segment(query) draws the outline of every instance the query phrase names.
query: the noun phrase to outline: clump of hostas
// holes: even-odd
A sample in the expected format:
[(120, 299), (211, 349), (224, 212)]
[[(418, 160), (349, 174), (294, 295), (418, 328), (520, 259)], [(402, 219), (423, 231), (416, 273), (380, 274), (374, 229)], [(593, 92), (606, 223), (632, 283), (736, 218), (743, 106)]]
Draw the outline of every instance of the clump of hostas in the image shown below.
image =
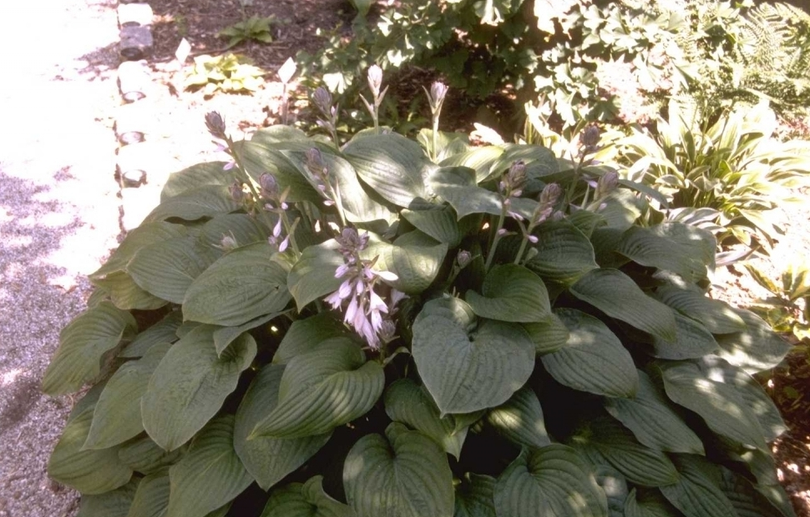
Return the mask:
[[(789, 516), (793, 512), (777, 481), (768, 445), (785, 429), (777, 410), (751, 374), (777, 365), (789, 348), (755, 315), (707, 297), (707, 272), (713, 267), (716, 243), (710, 232), (668, 220), (645, 201), (653, 193), (589, 162), (597, 139), (590, 128), (565, 161), (541, 146), (508, 144), (472, 147), (463, 135), (423, 130), (416, 142), (377, 125), (336, 146), (337, 113), (325, 91), (316, 94), (331, 140), (281, 125), (260, 130), (248, 141), (232, 141), (217, 113), (206, 117), (209, 130), (228, 152), (232, 162), (202, 163), (171, 176), (159, 205), (90, 278), (96, 287), (86, 310), (61, 332), (61, 343), (44, 378), (43, 389), (54, 396), (93, 386), (76, 406), (47, 466), (51, 477), (82, 492), (81, 516), (328, 516), (385, 517), (662, 516), (712, 517)], [(435, 85), (428, 93), (436, 123), (446, 89)], [(379, 83), (367, 108), (375, 110), (381, 93)]]

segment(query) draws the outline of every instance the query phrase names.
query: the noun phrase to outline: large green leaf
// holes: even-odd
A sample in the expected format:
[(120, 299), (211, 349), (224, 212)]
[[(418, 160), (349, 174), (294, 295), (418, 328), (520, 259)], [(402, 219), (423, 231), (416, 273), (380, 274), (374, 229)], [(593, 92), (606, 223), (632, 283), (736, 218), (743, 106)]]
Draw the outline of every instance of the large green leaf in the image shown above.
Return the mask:
[(639, 442), (653, 449), (669, 452), (704, 454), (704, 448), (700, 439), (683, 420), (678, 413), (675, 406), (662, 394), (645, 372), (638, 371), (639, 383), (635, 398), (614, 398), (605, 400), (605, 409), (614, 417), (632, 431)]
[(552, 444), (538, 449), (524, 449), (499, 477), (495, 486), (494, 499), (498, 517), (534, 517), (538, 515), (560, 517), (607, 517), (607, 502), (605, 494), (597, 484), (593, 476), (575, 451), (569, 447), (558, 444)]
[(117, 271), (107, 274), (104, 278), (93, 279), (92, 283), (107, 293), (110, 299), (116, 307), (125, 310), (133, 309), (144, 310), (153, 310), (165, 306), (168, 302), (161, 298), (156, 297), (140, 287), (131, 276), (123, 271)]
[(101, 450), (83, 450), (83, 446), (87, 438), (93, 418), (93, 408), (89, 407), (67, 423), (50, 457), (47, 468), (48, 475), (55, 480), (72, 487), (84, 494), (100, 494), (114, 490), (127, 484), (132, 476), (132, 470), (119, 459), (117, 446)]
[(532, 247), (538, 252), (533, 257), (525, 263), (526, 267), (535, 272), (544, 278), (568, 285), (573, 283), (589, 271), (599, 268), (595, 261), (594, 250), (588, 238), (577, 228), (572, 223), (562, 222), (544, 222), (535, 232), (539, 242)]
[(169, 239), (182, 237), (188, 235), (188, 230), (184, 225), (162, 222), (144, 223), (127, 233), (125, 238), (104, 265), (90, 275), (91, 282), (118, 271), (123, 271), (130, 260), (140, 249), (149, 245)]
[(122, 365), (108, 381), (96, 405), (93, 421), (87, 440), (84, 449), (104, 449), (121, 443), (140, 434), (143, 430), (140, 404), (142, 396), (153, 373), (171, 345), (163, 342), (150, 348), (142, 358)]
[(454, 208), (459, 219), (471, 214), (483, 214), (500, 215), (502, 211), (502, 203), (499, 194), (477, 186), (476, 172), (472, 169), (465, 167), (445, 167), (434, 172), (430, 179), (431, 189)]
[(705, 277), (707, 273), (706, 267), (699, 257), (694, 256), (691, 249), (681, 246), (676, 242), (663, 236), (658, 235), (653, 228), (645, 228), (634, 226), (625, 232), (616, 250), (618, 252), (640, 265), (675, 272), (689, 281), (696, 281)]
[(721, 479), (717, 467), (700, 456), (684, 455), (676, 455), (672, 458), (680, 475), (677, 483), (659, 488), (666, 498), (676, 507), (687, 516), (702, 517), (738, 517), (733, 506), (720, 488)]
[(161, 192), (161, 202), (187, 191), (207, 185), (216, 185), (223, 186), (230, 185), (234, 180), (233, 172), (224, 170), (225, 162), (218, 161), (197, 164), (175, 173), (171, 174)]
[(402, 235), (391, 245), (373, 238), (368, 249), (363, 252), (364, 258), (371, 259), (378, 257), (375, 268), (390, 271), (396, 275), (398, 279), (388, 282), (395, 288), (407, 294), (420, 294), (429, 287), (437, 275), (444, 260), (448, 248), (447, 244), (437, 242), (429, 236), (418, 231), (414, 231)]
[(82, 495), (78, 513), (76, 517), (128, 517), (129, 512), (135, 495), (141, 481), (140, 479), (134, 479), (121, 487), (111, 491), (96, 495)]
[(170, 482), (167, 470), (162, 471), (145, 476), (141, 481), (134, 496), (128, 517), (165, 517), (167, 507), (169, 503), (170, 489)]
[(551, 443), (547, 433), (541, 405), (534, 391), (528, 385), (517, 391), (506, 403), (487, 411), (487, 422), (500, 433), (510, 440), (519, 445), (528, 447), (541, 448)]
[(158, 472), (175, 463), (187, 452), (187, 447), (181, 447), (172, 451), (166, 451), (156, 444), (149, 436), (145, 434), (141, 437), (121, 445), (118, 454), (120, 460), (134, 471), (147, 475)]
[[(735, 509), (738, 517), (784, 517), (784, 514), (771, 504), (766, 497), (765, 497), (753, 487), (750, 481), (725, 468), (721, 468), (721, 477), (720, 487)], [(787, 515), (794, 515), (792, 512)]]
[(637, 491), (634, 487), (628, 495), (625, 501), (624, 517), (680, 517), (681, 515), (677, 509), (673, 506), (657, 491), (649, 490), (641, 493), (645, 495), (637, 495)]
[(523, 327), (528, 333), (535, 345), (536, 354), (544, 354), (553, 352), (565, 346), (569, 338), (569, 330), (555, 313), (551, 313), (547, 318), (540, 322), (524, 324)]
[(412, 351), (420, 375), (442, 414), (453, 413), (468, 413), (502, 404), (527, 381), (534, 367), (534, 345), (525, 330), (519, 325), (492, 320), (484, 321), (476, 327), (476, 319), (472, 310), (466, 303), (456, 298), (444, 298), (427, 302), (414, 322)]
[(411, 210), (405, 209), (401, 211), (402, 217), (412, 224), (416, 228), (436, 240), (447, 245), (451, 248), (455, 247), (459, 245), (463, 236), (462, 232), (457, 221), (454, 211), (449, 206), (444, 206), (423, 210)]
[(194, 280), (218, 258), (219, 253), (202, 245), (194, 237), (187, 237), (167, 240), (147, 246), (138, 251), (127, 266), (127, 271), (138, 286), (152, 294), (173, 303), (182, 304), (187, 290)]
[(309, 247), (304, 250), (298, 260), (289, 273), (287, 280), (287, 285), (289, 292), (293, 296), (300, 312), (308, 304), (317, 299), (321, 298), (335, 291), (343, 281), (335, 276), (336, 269), (344, 263), (343, 257), (339, 254), (337, 241), (330, 240), (321, 244)]
[(354, 517), (354, 513), (351, 507), (337, 501), (325, 493), (322, 486), (322, 476), (315, 476), (303, 483), (293, 483), (280, 488), (273, 491), (260, 517)]
[(261, 488), (267, 490), (299, 467), (322, 447), (330, 438), (331, 432), (299, 438), (285, 439), (263, 436), (247, 439), (250, 434), (259, 422), (277, 407), (279, 388), (285, 367), (281, 365), (267, 365), (259, 371), (241, 402), (236, 414), (234, 429), (234, 449), (249, 473), (254, 477)]
[(176, 333), (182, 322), (182, 311), (176, 310), (169, 313), (161, 320), (145, 330), (139, 333), (117, 356), (121, 358), (138, 358), (143, 356), (149, 348), (157, 344), (164, 343), (172, 343), (178, 340)]
[(153, 440), (164, 449), (173, 450), (185, 443), (217, 413), (225, 399), (236, 387), (240, 375), (251, 363), (256, 354), (256, 343), (249, 334), (243, 334), (219, 357), (214, 347), (212, 327), (202, 326), (193, 330), (170, 348), (151, 377), (141, 402), (144, 428)]
[(343, 481), (348, 502), (358, 517), (452, 517), (454, 504), (453, 476), (448, 464), (446, 454), (434, 441), (417, 431), (410, 431), (402, 424), (394, 422), (387, 427), (385, 438), (377, 434), (366, 435), (356, 442), (346, 458), (343, 471)]
[(636, 393), (638, 385), (637, 372), (632, 358), (621, 342), (600, 319), (573, 309), (560, 309), (555, 312), (569, 330), (567, 345), (558, 350), (541, 356), (544, 367), (557, 382), (578, 390), (613, 397), (632, 397)]
[(456, 485), (455, 502), (455, 510), (454, 517), (496, 517), (493, 495), (496, 481), (493, 477), (472, 473), (468, 473), (460, 483)]
[(251, 437), (270, 436), (281, 438), (297, 438), (327, 433), (332, 429), (360, 417), (368, 411), (382, 394), (385, 382), (385, 375), (380, 364), (374, 361), (366, 361), (365, 355), (359, 345), (346, 338), (337, 338), (328, 346), (319, 347), (313, 351), (295, 356), (287, 363), (278, 390), (278, 405), (255, 426)]
[(287, 289), (287, 271), (279, 264), (270, 260), (273, 251), (270, 245), (263, 243), (237, 249), (224, 256), (215, 262), (191, 283), (187, 291), (183, 304), (184, 319), (223, 326), (237, 326), (264, 315), (283, 311), (290, 299), (290, 294)]
[(774, 332), (767, 323), (753, 312), (741, 309), (732, 309), (736, 314), (742, 318), (747, 327), (745, 331), (715, 337), (720, 347), (719, 355), (730, 363), (742, 368), (747, 372), (751, 374), (772, 368), (779, 364), (791, 348), (790, 344)]
[(723, 334), (740, 332), (746, 330), (746, 323), (729, 305), (721, 301), (711, 299), (700, 292), (666, 286), (657, 289), (656, 294), (659, 300), (683, 314), (699, 322), (710, 332), (714, 334)]
[(570, 288), (570, 292), (576, 297), (594, 306), (609, 316), (620, 320), (663, 340), (674, 341), (677, 335), (674, 313), (669, 307), (646, 295), (635, 283), (632, 279), (620, 271), (609, 269), (600, 269), (589, 272)]
[(427, 198), (425, 187), (425, 179), (433, 165), (429, 161), (418, 144), (398, 134), (393, 133), (384, 135), (377, 135), (353, 140), (344, 147), (343, 153), (356, 170), (360, 178), (386, 200), (399, 206), (407, 208), (416, 197)]
[(100, 373), (102, 361), (107, 353), (116, 348), (126, 334), (137, 328), (135, 320), (130, 313), (118, 309), (111, 302), (102, 302), (75, 318), (60, 334), (60, 344), (45, 373), (42, 384), (43, 391), (51, 395), (57, 395), (79, 390), (84, 383), (94, 380)]
[(189, 451), (180, 462), (169, 468), (170, 488), (169, 506), (165, 517), (198, 517), (221, 507), (231, 501), (252, 483), (253, 479), (245, 469), (233, 448), (233, 434), (234, 418), (231, 414), (214, 418), (195, 439)]
[(345, 325), (335, 318), (332, 313), (324, 312), (310, 317), (294, 321), (285, 334), (273, 358), (273, 364), (286, 364), (296, 356), (313, 350), (322, 342), (328, 339), (340, 337), (346, 337), (350, 335)]
[(148, 223), (165, 220), (171, 218), (177, 218), (189, 221), (194, 221), (204, 217), (213, 217), (217, 215), (233, 212), (239, 209), (240, 205), (234, 201), (229, 192), (228, 187), (217, 185), (207, 185), (179, 193), (175, 196), (168, 198), (149, 213), (144, 221)]
[(235, 146), (238, 155), (247, 172), (257, 183), (263, 173), (271, 173), (274, 177), (282, 193), (289, 188), (287, 202), (309, 201), (315, 203), (320, 203), (322, 198), (298, 169), (281, 150), (288, 149), (296, 149), (303, 152), (312, 147), (323, 148), (315, 142), (306, 140), (300, 140), (295, 142), (271, 143), (258, 139), (249, 141), (237, 142)]
[(717, 351), (719, 347), (713, 335), (700, 323), (679, 313), (675, 313), (676, 331), (676, 339), (672, 341), (667, 341), (653, 336), (652, 349), (649, 353), (654, 357), (672, 360), (680, 360), (694, 358), (699, 358)]
[(494, 267), (487, 275), (482, 286), (483, 296), (472, 290), (466, 292), (466, 300), (477, 316), (496, 320), (523, 323), (542, 322), (550, 316), (550, 305), (545, 285), (537, 275), (524, 267), (512, 264), (506, 264)]
[(236, 248), (264, 241), (268, 237), (270, 230), (260, 222), (261, 219), (247, 214), (231, 213), (216, 216), (202, 226), (200, 238), (201, 242), (210, 247), (221, 247), (223, 237), (227, 236), (232, 238), (236, 243)]
[(462, 447), (467, 434), (467, 427), (462, 425), (460, 430), (454, 415), (448, 415), (441, 419), (438, 408), (428, 392), (410, 379), (400, 379), (389, 386), (385, 393), (385, 409), (388, 416), (391, 420), (403, 423), (416, 430), (420, 431), (434, 440), (448, 453), (459, 459)]
[(756, 416), (741, 395), (736, 386), (710, 378), (708, 373), (702, 371), (697, 364), (682, 362), (681, 363), (661, 364), (660, 367), (667, 396), (676, 403), (693, 411), (702, 417), (710, 429), (722, 436), (741, 444), (758, 448), (766, 448), (763, 433)]
[(489, 177), (492, 171), (492, 167), (499, 161), (498, 158), (503, 154), (504, 150), (502, 147), (490, 145), (491, 146), (477, 147), (463, 153), (455, 154), (441, 161), (440, 165), (445, 168), (462, 167), (474, 169), (476, 173), (476, 180), (479, 182)]

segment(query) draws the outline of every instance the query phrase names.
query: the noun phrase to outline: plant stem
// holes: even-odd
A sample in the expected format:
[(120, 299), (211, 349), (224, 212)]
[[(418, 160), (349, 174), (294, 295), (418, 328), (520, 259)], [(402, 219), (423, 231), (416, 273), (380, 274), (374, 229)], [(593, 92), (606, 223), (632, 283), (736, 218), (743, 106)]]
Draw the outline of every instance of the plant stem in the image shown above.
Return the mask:
[(506, 209), (502, 207), (502, 211), (499, 217), (499, 220), (496, 228), (492, 245), (489, 250), (485, 267), (485, 271), (489, 270), (493, 261), (497, 247), (501, 238), (500, 231), (502, 229), (505, 219), (506, 213)]
[(438, 156), (438, 140), (439, 118), (438, 113), (433, 116), (432, 146), (432, 153), (431, 160), (435, 162)]

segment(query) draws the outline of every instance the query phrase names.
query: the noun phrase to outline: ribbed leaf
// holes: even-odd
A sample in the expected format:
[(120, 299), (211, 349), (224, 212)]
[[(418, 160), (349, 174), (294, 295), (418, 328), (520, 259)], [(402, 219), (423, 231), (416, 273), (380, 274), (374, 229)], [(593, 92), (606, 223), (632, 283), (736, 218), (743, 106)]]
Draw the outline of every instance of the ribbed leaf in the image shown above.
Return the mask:
[(779, 364), (791, 348), (790, 344), (775, 333), (765, 321), (750, 311), (739, 309), (733, 309), (736, 314), (742, 318), (747, 327), (745, 331), (716, 337), (720, 348), (719, 355), (730, 363), (742, 368), (747, 372), (751, 374), (774, 367)]
[(280, 488), (273, 491), (260, 517), (354, 517), (354, 513), (351, 507), (337, 501), (325, 493), (322, 487), (322, 476), (315, 476), (303, 483), (293, 483)]
[(542, 408), (534, 391), (529, 386), (525, 386), (513, 395), (507, 402), (502, 405), (490, 410), (487, 415), (487, 422), (499, 432), (510, 440), (519, 445), (528, 447), (541, 448), (551, 443), (546, 430)]
[(680, 360), (694, 358), (699, 358), (717, 351), (719, 347), (713, 335), (700, 323), (679, 313), (675, 313), (676, 331), (676, 339), (670, 342), (653, 336), (651, 356), (663, 359)]
[(680, 246), (677, 242), (657, 234), (653, 228), (645, 228), (634, 226), (625, 232), (616, 250), (618, 252), (640, 265), (671, 271), (680, 275), (690, 281), (696, 281), (705, 277), (707, 273), (706, 267), (700, 259), (692, 254), (690, 248)]
[(353, 140), (343, 148), (343, 153), (356, 170), (360, 178), (386, 200), (399, 206), (407, 208), (416, 197), (427, 198), (424, 179), (432, 166), (417, 143), (397, 134), (392, 133), (384, 135), (377, 135)]
[(217, 215), (229, 213), (238, 210), (241, 206), (233, 200), (226, 186), (220, 185), (206, 185), (185, 191), (166, 199), (146, 216), (144, 222), (150, 223), (165, 220), (171, 218), (178, 218), (189, 221), (193, 221), (205, 217), (213, 217)]
[(698, 292), (674, 287), (662, 287), (656, 290), (656, 295), (662, 302), (687, 316), (700, 322), (710, 332), (714, 334), (724, 334), (740, 332), (746, 330), (746, 323), (729, 305), (721, 301), (713, 300)]
[(161, 201), (165, 201), (169, 198), (193, 189), (208, 185), (230, 185), (234, 180), (233, 172), (224, 170), (225, 162), (218, 161), (214, 162), (200, 163), (170, 175), (161, 193)]
[(607, 501), (604, 493), (596, 483), (593, 476), (575, 451), (569, 447), (557, 444), (552, 444), (542, 448), (525, 450), (507, 468), (499, 477), (495, 486), (494, 499), (498, 517), (534, 517), (539, 515), (575, 517), (607, 517)]
[(267, 490), (299, 467), (322, 447), (330, 438), (331, 432), (318, 435), (289, 439), (282, 439), (264, 436), (248, 439), (249, 435), (260, 421), (277, 407), (279, 387), (284, 370), (284, 365), (266, 365), (258, 374), (251, 384), (236, 413), (234, 432), (234, 449), (249, 473), (255, 478), (262, 489)]
[(496, 517), (493, 495), (496, 481), (493, 477), (472, 473), (468, 473), (456, 487), (455, 500), (455, 510), (454, 517)]
[(200, 241), (209, 247), (221, 247), (223, 236), (232, 237), (238, 247), (244, 246), (264, 241), (267, 237), (269, 230), (261, 224), (257, 218), (246, 214), (235, 213), (216, 216), (202, 226)]
[(725, 468), (721, 468), (721, 477), (720, 487), (723, 492), (730, 501), (736, 512), (738, 517), (783, 517), (783, 514), (768, 501), (768, 499), (758, 492), (748, 480), (736, 474)]
[(401, 211), (401, 215), (416, 228), (426, 234), (440, 242), (446, 244), (451, 248), (458, 246), (463, 236), (456, 219), (456, 215), (450, 207), (445, 206), (440, 208), (434, 208), (426, 210), (411, 210), (405, 209)]
[(344, 263), (343, 257), (338, 253), (338, 244), (332, 239), (321, 244), (309, 247), (304, 250), (289, 274), (287, 281), (289, 292), (295, 299), (297, 306), (300, 312), (306, 305), (315, 300), (335, 291), (343, 281), (335, 276), (336, 269)]
[(438, 408), (428, 392), (410, 379), (400, 379), (389, 386), (385, 393), (385, 408), (389, 418), (394, 421), (403, 423), (416, 430), (420, 431), (434, 440), (448, 453), (459, 459), (462, 447), (467, 434), (467, 427), (462, 425), (460, 430), (457, 421), (452, 414), (441, 418)]
[(233, 327), (220, 327), (213, 332), (213, 337), (217, 354), (219, 355), (235, 340), (241, 335), (248, 331), (261, 326), (284, 313), (273, 313), (249, 321), (241, 325)]
[(476, 172), (472, 169), (465, 167), (444, 167), (434, 172), (430, 179), (431, 189), (454, 208), (459, 220), (470, 214), (483, 214), (500, 215), (502, 211), (502, 204), (499, 194), (477, 186)]
[(588, 273), (569, 289), (575, 297), (594, 306), (609, 316), (625, 322), (660, 339), (671, 341), (676, 340), (676, 325), (673, 311), (667, 306), (646, 295), (631, 278), (618, 270), (600, 269)]
[(166, 343), (153, 346), (141, 359), (126, 363), (119, 368), (106, 384), (96, 405), (92, 425), (84, 449), (104, 449), (121, 443), (140, 434), (143, 430), (140, 405), (141, 398), (153, 373), (171, 345)]
[(93, 408), (89, 407), (67, 423), (50, 457), (47, 468), (48, 475), (55, 480), (72, 487), (84, 494), (101, 494), (122, 487), (130, 481), (132, 470), (119, 459), (117, 446), (101, 450), (83, 450), (82, 447), (86, 441), (93, 417)]
[(153, 223), (144, 223), (127, 233), (125, 238), (104, 265), (90, 275), (91, 282), (103, 278), (112, 273), (123, 271), (133, 256), (142, 248), (155, 243), (170, 239), (182, 237), (188, 235), (188, 229), (183, 225), (164, 222), (155, 222)]
[(566, 345), (558, 350), (541, 356), (544, 367), (556, 381), (577, 390), (613, 397), (632, 397), (636, 392), (638, 384), (638, 376), (631, 356), (618, 339), (601, 320), (574, 309), (560, 309), (555, 312), (569, 330), (569, 337)]
[(534, 365), (534, 346), (527, 333), (519, 325), (490, 320), (481, 323), (471, 337), (468, 330), (477, 323), (473, 312), (466, 303), (456, 298), (446, 298), (427, 302), (414, 322), (412, 352), (420, 375), (442, 414), (453, 413), (468, 413), (502, 404), (529, 379)]
[(349, 452), (344, 464), (343, 481), (348, 502), (358, 517), (452, 517), (454, 504), (453, 478), (445, 453), (434, 441), (417, 431), (409, 431), (404, 425), (394, 422), (388, 426), (385, 438), (377, 434), (369, 434), (359, 439)]
[(137, 324), (131, 314), (118, 309), (110, 302), (102, 302), (75, 318), (60, 334), (60, 344), (45, 373), (42, 384), (42, 390), (51, 395), (57, 395), (79, 390), (84, 383), (91, 381), (99, 375), (103, 356), (117, 346), (126, 333), (137, 328)]
[(438, 274), (448, 249), (447, 244), (439, 243), (430, 237), (418, 231), (413, 231), (405, 234), (396, 239), (392, 245), (374, 239), (364, 254), (368, 260), (378, 257), (375, 267), (381, 270), (387, 270), (396, 275), (397, 279), (389, 282), (391, 286), (407, 294), (419, 294), (428, 288)]
[(303, 153), (312, 148), (318, 148), (324, 153), (334, 153), (334, 148), (308, 139), (271, 143), (257, 139), (249, 141), (235, 142), (236, 152), (246, 170), (253, 180), (258, 183), (262, 173), (269, 173), (273, 175), (281, 193), (288, 189), (287, 203), (293, 203), (301, 201), (308, 201), (319, 204), (323, 199), (312, 186), (299, 170), (283, 152), (285, 150), (297, 150)]
[(117, 307), (124, 310), (136, 309), (141, 310), (153, 310), (167, 305), (167, 301), (161, 298), (156, 297), (140, 287), (131, 276), (123, 271), (116, 271), (108, 274), (102, 278), (92, 280), (92, 283), (108, 294), (110, 300)]
[(218, 509), (232, 500), (252, 483), (253, 479), (247, 472), (233, 449), (233, 432), (234, 418), (231, 414), (214, 418), (195, 439), (189, 451), (180, 462), (169, 468), (171, 489), (166, 517), (197, 517)]
[(240, 248), (220, 258), (192, 282), (187, 291), (183, 304), (184, 319), (223, 326), (237, 326), (264, 315), (283, 311), (290, 299), (290, 294), (287, 289), (287, 273), (281, 265), (270, 260), (273, 250), (267, 243)]
[(132, 342), (125, 346), (123, 350), (118, 354), (118, 358), (138, 358), (143, 356), (149, 348), (157, 344), (164, 343), (174, 343), (178, 338), (176, 332), (182, 322), (182, 312), (178, 310), (169, 313), (164, 318), (147, 329), (139, 333)]
[(452, 155), (440, 162), (440, 165), (445, 168), (462, 167), (474, 169), (476, 173), (476, 178), (478, 182), (482, 181), (488, 177), (492, 173), (492, 168), (504, 151), (503, 147), (491, 145), (490, 146), (476, 147), (466, 152)]
[(141, 402), (144, 428), (153, 440), (164, 449), (173, 450), (185, 443), (217, 413), (225, 399), (236, 387), (240, 375), (251, 363), (256, 354), (256, 343), (250, 335), (244, 334), (237, 340), (219, 357), (216, 352), (211, 327), (203, 326), (193, 330), (171, 347), (151, 377)]
[(482, 287), (483, 296), (471, 290), (466, 292), (466, 300), (477, 316), (496, 320), (523, 323), (542, 322), (551, 315), (548, 294), (545, 285), (537, 275), (524, 267), (512, 264), (505, 264), (494, 268), (487, 274)]
[(163, 241), (147, 246), (138, 251), (127, 266), (127, 271), (139, 287), (158, 297), (169, 301), (173, 303), (182, 304), (187, 290), (191, 283), (216, 260), (219, 254), (212, 249), (205, 247), (192, 237), (187, 237)]
[(164, 470), (157, 473), (151, 474), (143, 478), (134, 497), (128, 517), (164, 517), (169, 503), (170, 489), (170, 483), (168, 471)]
[(294, 321), (285, 334), (273, 358), (273, 364), (285, 364), (298, 355), (314, 350), (320, 343), (330, 338), (345, 337), (350, 335), (345, 326), (330, 313), (324, 312), (307, 318)]
[(563, 347), (568, 342), (569, 336), (569, 332), (567, 328), (556, 314), (552, 313), (544, 320), (539, 322), (524, 324), (523, 327), (528, 333), (535, 346), (535, 350), (537, 354), (544, 354), (553, 352)]
[(187, 447), (181, 447), (173, 451), (166, 451), (158, 446), (153, 440), (146, 435), (122, 445), (118, 452), (119, 459), (133, 470), (142, 474), (148, 475), (159, 471), (177, 462), (187, 452)]
[(669, 452), (704, 454), (703, 444), (699, 438), (677, 413), (675, 407), (659, 390), (643, 371), (638, 371), (639, 383), (635, 398), (614, 398), (605, 400), (605, 407), (608, 412), (633, 432), (639, 442), (653, 449)]
[(117, 489), (97, 495), (82, 495), (78, 513), (76, 517), (127, 517), (135, 495), (136, 491), (139, 487), (140, 479), (134, 479), (127, 484)]
[(286, 366), (279, 387), (278, 406), (257, 424), (252, 432), (252, 437), (269, 436), (280, 438), (296, 438), (323, 434), (338, 426), (360, 417), (368, 411), (382, 394), (386, 377), (378, 361), (366, 361), (365, 355), (359, 346), (345, 338), (338, 338), (327, 347), (320, 347), (313, 351), (293, 357)]
[(680, 517), (681, 515), (678, 510), (674, 507), (657, 491), (645, 491), (644, 495), (638, 495), (635, 488), (630, 491), (625, 503), (625, 517)]
[(544, 278), (568, 285), (572, 284), (589, 271), (599, 268), (595, 261), (594, 250), (588, 238), (572, 224), (567, 222), (548, 222), (539, 226), (535, 233), (539, 240), (533, 247), (538, 253), (525, 263), (526, 267), (538, 274)]
[(666, 498), (685, 515), (697, 517), (738, 517), (731, 503), (720, 488), (720, 476), (716, 466), (710, 463), (701, 457), (688, 455), (676, 455), (673, 460), (681, 477), (677, 483), (659, 488)]
[(608, 463), (594, 466), (593, 471), (596, 482), (605, 493), (607, 500), (609, 517), (625, 517), (624, 512), (624, 506), (628, 493), (627, 479), (621, 473)]

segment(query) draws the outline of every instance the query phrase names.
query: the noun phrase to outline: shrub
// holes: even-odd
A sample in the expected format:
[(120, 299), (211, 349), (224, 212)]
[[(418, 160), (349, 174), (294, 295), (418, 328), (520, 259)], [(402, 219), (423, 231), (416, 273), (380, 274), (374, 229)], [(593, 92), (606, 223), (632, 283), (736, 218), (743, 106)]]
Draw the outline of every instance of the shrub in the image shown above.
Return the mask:
[[(588, 164), (599, 134), (591, 127), (582, 134), (574, 162), (562, 162), (542, 146), (509, 144), (472, 148), (463, 135), (422, 131), (418, 143), (380, 127), (358, 133), (341, 148), (283, 125), (260, 130), (248, 141), (232, 142), (218, 114), (206, 117), (210, 133), (228, 147), (233, 163), (201, 163), (170, 177), (160, 203), (91, 278), (97, 287), (86, 311), (61, 332), (61, 343), (44, 377), (43, 389), (54, 396), (94, 384), (76, 406), (48, 464), (50, 476), (83, 492), (82, 515), (165, 513), (169, 516), (248, 515), (248, 500), (265, 504), (263, 516), (533, 516), (682, 515), (693, 516), (793, 515), (778, 483), (767, 443), (785, 429), (778, 412), (751, 374), (779, 363), (788, 348), (757, 316), (705, 296), (716, 243), (711, 233), (679, 223), (645, 224), (649, 208), (644, 196)], [(446, 89), (436, 84), (430, 91), (433, 117), (438, 117)]]
[(205, 95), (210, 96), (219, 91), (235, 93), (244, 92), (251, 92), (257, 90), (263, 83), (264, 70), (254, 65), (248, 58), (230, 53), (218, 56), (202, 55), (194, 58), (195, 63), (193, 69), (188, 75), (185, 81), (185, 87), (189, 89), (202, 88)]

